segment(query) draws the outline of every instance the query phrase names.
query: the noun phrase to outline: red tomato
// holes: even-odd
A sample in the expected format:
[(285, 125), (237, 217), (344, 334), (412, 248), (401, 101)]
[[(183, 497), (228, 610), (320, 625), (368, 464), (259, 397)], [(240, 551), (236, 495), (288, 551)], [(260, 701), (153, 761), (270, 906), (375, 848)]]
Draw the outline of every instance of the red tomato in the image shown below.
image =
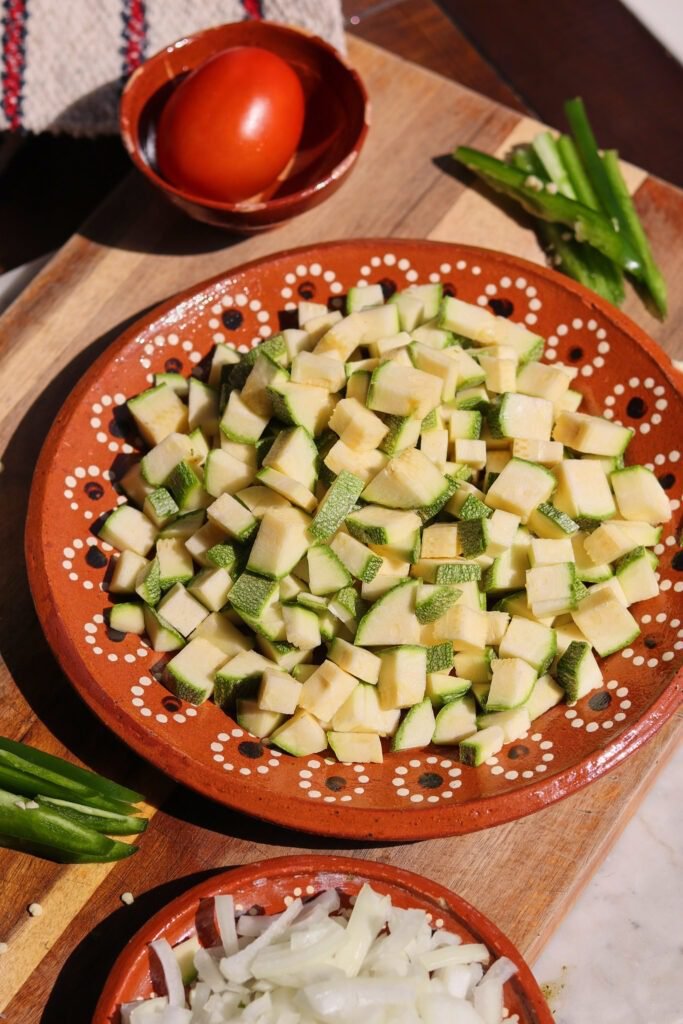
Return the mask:
[(157, 162), (162, 175), (171, 183), (207, 198), (229, 202), (240, 201), (258, 194), (272, 184), (291, 159), (300, 140), (304, 118), (304, 95), (298, 76), (285, 61), (269, 51), (254, 47), (236, 47), (216, 55), (191, 73), (177, 88), (162, 111), (157, 130)]

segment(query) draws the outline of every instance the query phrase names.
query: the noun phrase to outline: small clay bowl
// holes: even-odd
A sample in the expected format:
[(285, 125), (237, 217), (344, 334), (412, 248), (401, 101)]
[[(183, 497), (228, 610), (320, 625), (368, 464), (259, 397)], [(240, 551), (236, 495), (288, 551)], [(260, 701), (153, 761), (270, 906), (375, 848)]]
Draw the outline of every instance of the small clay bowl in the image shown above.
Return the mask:
[[(145, 62), (128, 80), (121, 99), (120, 128), (123, 141), (136, 167), (175, 204), (197, 220), (230, 230), (251, 233), (273, 227), (313, 208), (337, 190), (354, 165), (367, 135), (369, 110), (367, 95), (360, 78), (335, 49), (320, 38), (295, 28), (264, 21), (246, 21), (218, 26), (178, 40)], [(155, 161), (155, 136), (158, 117), (169, 96), (188, 73), (219, 52), (235, 46), (257, 46), (273, 52), (292, 65), (302, 83), (306, 99), (306, 112), (302, 138), (292, 162), (270, 195), (234, 203), (214, 201), (171, 184), (160, 175)]]
[(147, 944), (162, 937), (173, 945), (198, 933), (202, 945), (216, 945), (218, 940), (213, 921), (212, 899), (219, 894), (231, 894), (236, 904), (247, 910), (257, 906), (259, 913), (273, 914), (284, 910), (285, 901), (299, 895), (305, 900), (325, 889), (337, 888), (344, 906), (368, 882), (377, 892), (390, 895), (393, 905), (421, 909), (432, 915), (432, 924), (459, 935), (464, 943), (485, 943), (494, 959), (506, 955), (517, 967), (517, 974), (505, 984), (505, 1005), (511, 1015), (516, 1013), (521, 1024), (552, 1024), (553, 1018), (537, 983), (520, 953), (495, 925), (462, 898), (432, 881), (410, 872), (372, 861), (327, 855), (300, 855), (273, 859), (251, 864), (216, 875), (185, 893), (162, 909), (129, 941), (112, 969), (94, 1014), (92, 1024), (120, 1024), (120, 1004), (154, 995)]

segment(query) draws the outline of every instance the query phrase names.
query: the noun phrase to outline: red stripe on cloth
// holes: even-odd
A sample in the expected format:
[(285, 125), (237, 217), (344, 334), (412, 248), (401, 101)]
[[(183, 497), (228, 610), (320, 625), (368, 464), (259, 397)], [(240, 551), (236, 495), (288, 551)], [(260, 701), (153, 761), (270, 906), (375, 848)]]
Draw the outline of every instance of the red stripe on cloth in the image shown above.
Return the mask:
[(123, 0), (122, 18), (123, 22), (123, 44), (122, 51), (124, 77), (130, 74), (144, 61), (147, 42), (147, 25), (145, 0)]
[(28, 14), (28, 0), (5, 0), (2, 22), (2, 109), (11, 129), (16, 130), (22, 128), (22, 106), (25, 64), (26, 58), (26, 25)]
[(242, 0), (242, 5), (248, 19), (260, 20), (264, 18), (262, 0)]

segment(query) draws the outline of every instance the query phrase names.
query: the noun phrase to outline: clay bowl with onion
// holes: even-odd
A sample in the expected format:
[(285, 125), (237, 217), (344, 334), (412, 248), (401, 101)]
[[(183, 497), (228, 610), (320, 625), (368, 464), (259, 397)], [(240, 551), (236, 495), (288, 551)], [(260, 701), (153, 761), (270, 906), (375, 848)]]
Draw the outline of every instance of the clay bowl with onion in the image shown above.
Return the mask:
[(306, 854), (272, 859), (250, 864), (215, 875), (183, 894), (160, 911), (128, 942), (111, 971), (92, 1019), (92, 1024), (120, 1024), (120, 1006), (150, 996), (159, 991), (154, 985), (149, 943), (157, 939), (166, 939), (172, 946), (196, 934), (204, 947), (218, 943), (212, 900), (219, 894), (229, 894), (244, 911), (272, 914), (282, 912), (288, 901), (297, 896), (306, 900), (326, 889), (336, 888), (345, 907), (366, 882), (378, 893), (389, 895), (394, 906), (420, 909), (431, 915), (435, 926), (457, 934), (464, 943), (484, 943), (495, 960), (503, 955), (513, 962), (518, 971), (504, 987), (505, 1005), (510, 1015), (516, 1014), (520, 1024), (552, 1024), (553, 1018), (539, 987), (521, 954), (494, 924), (467, 902), (446, 888), (424, 877), (383, 863), (330, 855), (318, 856)]
[[(301, 30), (267, 22), (248, 21), (217, 26), (176, 41), (145, 62), (128, 80), (121, 99), (120, 128), (123, 142), (134, 164), (157, 189), (194, 219), (233, 231), (251, 233), (276, 227), (322, 202), (339, 188), (357, 161), (368, 130), (368, 99), (360, 78), (335, 49), (321, 39)], [(162, 174), (157, 163), (156, 140), (160, 115), (173, 93), (189, 74), (221, 52), (236, 47), (257, 47), (270, 51), (285, 61), (296, 73), (303, 89), (305, 109), (302, 134), (294, 155), (277, 179), (258, 195), (236, 201), (222, 201), (170, 182)]]

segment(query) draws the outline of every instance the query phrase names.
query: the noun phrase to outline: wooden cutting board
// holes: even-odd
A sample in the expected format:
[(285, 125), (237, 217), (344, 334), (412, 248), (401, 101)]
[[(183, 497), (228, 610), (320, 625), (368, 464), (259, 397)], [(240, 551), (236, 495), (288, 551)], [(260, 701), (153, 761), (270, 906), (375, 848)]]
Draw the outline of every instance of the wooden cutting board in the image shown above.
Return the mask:
[[(140, 312), (180, 289), (250, 259), (291, 246), (344, 237), (377, 236), (425, 237), (479, 244), (543, 261), (532, 230), (468, 184), (446, 156), (458, 142), (504, 152), (512, 142), (531, 137), (537, 125), (512, 111), (360, 41), (349, 38), (350, 56), (365, 80), (373, 104), (372, 129), (358, 166), (338, 195), (281, 230), (249, 239), (232, 238), (184, 218), (133, 174), (66, 245), (0, 321), (0, 439), (5, 452), (0, 484), (0, 526), (3, 543), (0, 564), (0, 733), (73, 758), (147, 792), (154, 817), (137, 856), (117, 866), (59, 866), (7, 852), (0, 854), (0, 941), (8, 943), (0, 969), (0, 1011), (17, 1024), (87, 1023), (110, 965), (129, 936), (170, 898), (218, 868), (303, 849), (340, 849), (339, 844), (287, 831), (237, 815), (176, 786), (133, 756), (86, 711), (59, 672), (36, 621), (25, 576), (21, 540), (31, 476), (40, 445), (62, 401), (91, 360)], [(532, 960), (641, 800), (680, 733), (680, 718), (667, 724), (643, 750), (593, 786), (535, 816), (468, 837), (408, 845), (344, 844), (354, 855), (388, 861), (425, 874), (454, 889), (489, 915)], [(632, 295), (625, 309), (673, 356), (683, 351), (683, 247), (683, 192), (629, 167), (629, 183), (671, 287), (671, 313), (665, 325), (651, 319)], [(120, 904), (124, 890), (136, 894), (133, 907)], [(43, 915), (30, 918), (27, 905), (40, 902)]]

